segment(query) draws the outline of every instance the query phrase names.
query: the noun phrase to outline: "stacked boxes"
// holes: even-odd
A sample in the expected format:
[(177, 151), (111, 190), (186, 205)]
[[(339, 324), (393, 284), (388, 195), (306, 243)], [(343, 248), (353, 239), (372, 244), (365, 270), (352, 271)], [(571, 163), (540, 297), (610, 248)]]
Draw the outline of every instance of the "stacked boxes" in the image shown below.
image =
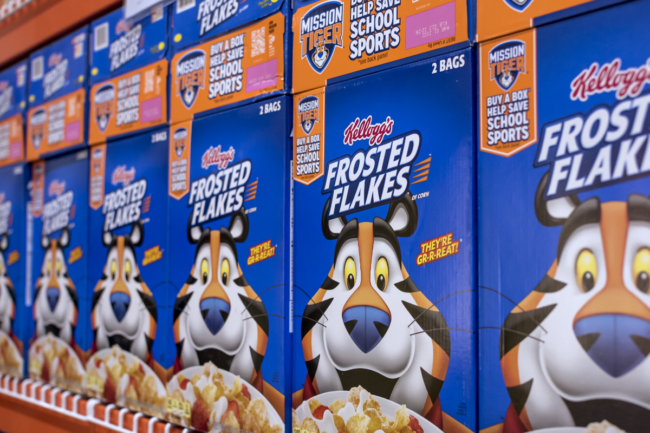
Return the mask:
[(644, 19), (650, 12), (650, 1), (635, 1), (608, 8), (485, 43), (480, 46), (480, 147), (478, 168), (480, 240), (480, 383), (481, 405), (480, 426), (484, 432), (572, 431), (616, 431), (611, 424), (631, 433), (648, 431), (650, 404), (643, 385), (649, 367), (647, 343), (650, 339), (650, 301), (648, 291), (650, 258), (649, 203), (648, 103), (649, 54), (644, 48), (649, 40)]
[(167, 418), (176, 423), (202, 431), (231, 427), (253, 432), (282, 433), (291, 414), (285, 403), (290, 388), (291, 370), (289, 327), (289, 302), (291, 241), (290, 236), (291, 98), (279, 97), (172, 126), (170, 137), (170, 221), (174, 228), (170, 233), (171, 282), (175, 289), (173, 322), (176, 357), (173, 376), (168, 386), (172, 409)]
[(93, 22), (91, 29), (91, 76), (89, 134), (89, 145), (105, 142), (108, 139), (166, 124), (168, 120), (167, 100), (168, 82), (167, 84), (169, 43), (168, 44), (169, 9), (162, 7), (134, 23), (125, 20), (121, 9)]
[(24, 117), (27, 106), (27, 62), (22, 62), (0, 72), (0, 166), (9, 165), (23, 160), (24, 156)]
[(30, 161), (49, 156), (84, 145), (86, 137), (86, 93), (88, 58), (87, 52), (88, 44), (87, 26), (31, 54), (30, 59), (29, 106), (27, 121), (26, 157)]
[(162, 181), (167, 175), (167, 129), (158, 129), (150, 132), (92, 147), (90, 161), (90, 214), (88, 239), (90, 248), (89, 280), (94, 286), (89, 324), (93, 333), (92, 355), (88, 359), (87, 393), (91, 396), (160, 418), (164, 418), (166, 403), (166, 385), (173, 363), (172, 320), (169, 302), (168, 279), (169, 256), (166, 182)]
[(29, 349), (29, 375), (31, 379), (43, 381), (75, 392), (82, 392), (85, 384), (85, 362), (90, 345), (88, 321), (90, 303), (88, 285), (88, 168), (87, 149), (32, 164), (31, 215), (29, 222), (27, 242), (31, 251), (31, 281), (26, 287), (33, 314), (33, 320), (28, 328), (32, 336)]
[(294, 198), (294, 305), (293, 428), (306, 431), (461, 432), (476, 431), (476, 304), (474, 192), (474, 52), (465, 49), (294, 96)]

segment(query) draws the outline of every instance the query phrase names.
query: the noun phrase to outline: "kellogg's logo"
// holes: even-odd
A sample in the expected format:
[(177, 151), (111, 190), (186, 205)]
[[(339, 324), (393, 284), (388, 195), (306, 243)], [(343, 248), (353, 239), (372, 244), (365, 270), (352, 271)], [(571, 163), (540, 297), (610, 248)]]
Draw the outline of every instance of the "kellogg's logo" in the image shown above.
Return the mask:
[(506, 4), (517, 11), (521, 12), (525, 10), (533, 1), (534, 0), (504, 0)]
[(48, 67), (51, 67), (56, 65), (60, 63), (62, 59), (63, 58), (62, 53), (52, 53), (48, 59)]
[(50, 183), (48, 189), (48, 195), (51, 196), (60, 196), (65, 190), (65, 181), (62, 182), (57, 179), (56, 179), (51, 182)]
[(123, 186), (129, 185), (130, 183), (135, 177), (136, 172), (134, 167), (132, 167), (128, 170), (126, 170), (126, 165), (121, 165), (123, 166), (119, 166), (113, 171), (111, 181), (115, 186), (122, 182)]
[(632, 67), (625, 70), (620, 70), (622, 62), (620, 58), (616, 58), (613, 62), (604, 64), (601, 66), (595, 62), (587, 69), (583, 70), (571, 83), (571, 92), (570, 97), (572, 101), (578, 99), (584, 103), (590, 96), (601, 93), (615, 91), (617, 99), (621, 100), (627, 97), (635, 97), (639, 95), (643, 89), (644, 85), (650, 81), (650, 59), (644, 64), (638, 67)]
[(204, 87), (205, 75), (205, 62), (206, 54), (201, 50), (195, 50), (184, 55), (178, 62), (176, 70), (176, 77), (178, 94), (186, 108), (190, 109), (193, 105), (197, 97), (198, 91)]
[(372, 146), (382, 142), (385, 135), (389, 135), (392, 133), (394, 122), (389, 115), (383, 123), (376, 124), (372, 124), (372, 116), (368, 116), (365, 120), (361, 120), (357, 117), (354, 122), (350, 123), (344, 132), (344, 144), (352, 146), (355, 141), (362, 140), (369, 140), (369, 145)]
[(208, 169), (211, 165), (218, 165), (218, 169), (225, 169), (228, 165), (228, 164), (234, 160), (235, 152), (234, 148), (231, 146), (227, 152), (221, 152), (221, 145), (219, 145), (215, 148), (211, 147), (207, 149), (202, 158), (202, 163), (201, 167), (204, 169)]
[(95, 110), (95, 120), (101, 132), (104, 133), (111, 119), (113, 108), (113, 102), (115, 98), (115, 88), (113, 84), (106, 84), (97, 91), (94, 98)]
[(512, 40), (500, 44), (494, 47), (489, 53), (490, 80), (496, 80), (499, 87), (505, 91), (509, 90), (515, 83), (519, 74), (525, 72), (525, 51), (526, 47), (524, 42), (517, 40)]
[(318, 97), (311, 95), (313, 96), (308, 96), (300, 100), (298, 104), (298, 121), (305, 134), (309, 134), (313, 129), (315, 122), (319, 122), (319, 101)]
[(301, 59), (307, 57), (310, 66), (319, 74), (327, 67), (334, 53), (335, 47), (343, 47), (343, 3), (337, 0), (332, 0), (318, 5), (306, 13), (301, 19), (300, 26)]

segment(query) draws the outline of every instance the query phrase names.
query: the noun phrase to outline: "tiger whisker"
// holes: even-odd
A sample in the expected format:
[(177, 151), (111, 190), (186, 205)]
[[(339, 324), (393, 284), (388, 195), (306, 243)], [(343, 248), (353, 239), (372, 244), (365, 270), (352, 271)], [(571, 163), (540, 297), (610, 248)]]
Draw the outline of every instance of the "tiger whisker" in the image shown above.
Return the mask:
[(319, 305), (320, 303), (315, 302), (311, 296), (304, 290), (298, 286), (294, 284), (293, 286), (297, 288), (305, 294), (311, 301), (314, 305), (318, 306), (319, 310), (322, 314), (325, 319), (329, 320), (325, 314), (325, 311), (321, 310), (320, 306)]
[(421, 331), (410, 334), (410, 336), (411, 336), (432, 331), (443, 330), (450, 330), (468, 332), (466, 333), (474, 334), (474, 332), (463, 328), (455, 328), (443, 327), (441, 328), (435, 328)]
[(323, 324), (316, 320), (306, 316), (300, 315), (295, 315), (292, 317), (301, 317), (301, 318), (310, 320), (324, 327), (328, 327), (327, 326)]
[(260, 315), (250, 316), (242, 320), (247, 320), (253, 318), (259, 317), (272, 316), (284, 319), (284, 316), (282, 316), (274, 314), (262, 314)]
[(168, 281), (164, 281), (160, 282), (154, 286), (150, 287), (150, 290), (152, 290), (158, 287), (163, 284), (167, 284), (171, 285), (174, 289), (179, 290), (177, 286), (170, 280), (166, 280)]
[(257, 300), (260, 299), (260, 296), (272, 288), (273, 288), (286, 285), (286, 283), (280, 283), (282, 284), (277, 284), (269, 287), (258, 294), (257, 294), (256, 298), (252, 299), (251, 303), (250, 303), (247, 305), (245, 305), (245, 310), (243, 310), (241, 314), (243, 315), (247, 310), (248, 308), (248, 306), (250, 306), (252, 302)]
[[(480, 286), (479, 284), (479, 288), (493, 292), (501, 296), (510, 302), (522, 311), (528, 313), (530, 316), (530, 311), (525, 310), (517, 303), (502, 293), (494, 289), (484, 286)], [(541, 324), (541, 322), (539, 322), (532, 317), (531, 316), (531, 320), (535, 323), (546, 333), (548, 333), (548, 332)]]
[(502, 327), (483, 326), (478, 328), (480, 330), (485, 329), (489, 329), (505, 331), (514, 333), (519, 334), (528, 338), (531, 338), (538, 341), (539, 342), (544, 343), (546, 342), (541, 339), (536, 337), (534, 337), (529, 334), (511, 329)]
[(435, 306), (444, 300), (450, 297), (460, 293), (467, 292), (472, 292), (475, 290), (471, 289), (466, 289), (464, 290), (460, 290), (452, 293), (440, 299), (435, 303), (434, 303), (424, 311), (417, 316), (408, 326), (410, 327), (412, 324), (416, 322), (418, 318), (419, 318), (428, 311)]

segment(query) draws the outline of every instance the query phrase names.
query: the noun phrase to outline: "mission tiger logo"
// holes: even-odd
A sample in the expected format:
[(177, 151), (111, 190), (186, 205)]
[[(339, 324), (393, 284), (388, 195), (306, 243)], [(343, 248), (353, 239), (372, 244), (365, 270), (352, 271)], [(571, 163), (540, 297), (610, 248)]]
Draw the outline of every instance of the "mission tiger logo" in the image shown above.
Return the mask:
[(319, 122), (319, 99), (315, 96), (307, 96), (299, 101), (298, 106), (298, 121), (305, 134), (310, 134), (314, 126), (315, 122)]
[(506, 4), (515, 10), (519, 12), (522, 12), (532, 4), (533, 0), (504, 0)]
[(173, 143), (174, 151), (177, 157), (177, 158), (181, 158), (185, 149), (187, 144), (186, 142), (188, 133), (186, 128), (183, 127), (176, 130), (173, 135)]
[(520, 73), (525, 73), (525, 51), (526, 47), (524, 42), (517, 40), (510, 40), (502, 43), (494, 47), (488, 54), (489, 58), (490, 79), (495, 80), (501, 89), (508, 91), (515, 83)]
[(343, 47), (343, 3), (337, 0), (333, 0), (319, 4), (306, 13), (301, 19), (300, 26), (301, 59), (307, 57), (310, 66), (319, 74), (326, 69), (337, 47)]
[(45, 135), (45, 130), (47, 118), (47, 113), (45, 109), (41, 108), (34, 112), (30, 120), (30, 126), (31, 138), (34, 149), (38, 150), (43, 142)]
[(97, 91), (94, 97), (95, 113), (95, 120), (99, 129), (103, 133), (106, 129), (109, 123), (113, 113), (113, 105), (115, 98), (115, 88), (113, 84), (106, 84)]
[(186, 108), (190, 109), (193, 105), (197, 97), (199, 90), (204, 88), (205, 76), (205, 64), (206, 56), (204, 52), (200, 50), (187, 52), (178, 62), (176, 70), (176, 78), (178, 90), (178, 94)]

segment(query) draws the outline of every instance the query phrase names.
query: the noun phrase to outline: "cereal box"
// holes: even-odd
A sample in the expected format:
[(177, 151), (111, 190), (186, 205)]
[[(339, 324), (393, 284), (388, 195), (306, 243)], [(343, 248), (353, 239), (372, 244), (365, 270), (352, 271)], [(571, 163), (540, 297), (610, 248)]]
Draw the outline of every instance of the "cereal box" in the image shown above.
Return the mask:
[(27, 62), (22, 62), (0, 72), (0, 167), (22, 161), (24, 158), (24, 118), (27, 105)]
[(88, 56), (88, 28), (84, 27), (31, 54), (29, 60), (30, 64), (29, 93), (29, 109), (27, 115), (26, 156), (29, 162), (86, 144), (86, 95)]
[(105, 144), (93, 146), (90, 150), (90, 213), (89, 238), (91, 266), (89, 272), (90, 283), (94, 285), (89, 325), (93, 334), (92, 353), (87, 362), (87, 395), (163, 419), (166, 405), (166, 385), (173, 363), (172, 319), (168, 299), (168, 234), (174, 230), (168, 225), (167, 212), (168, 198), (166, 188), (168, 130), (163, 128)]
[(293, 21), (293, 60), (294, 74), (293, 91), (297, 93), (335, 83), (343, 77), (358, 76), (432, 56), (431, 51), (436, 50), (441, 54), (469, 46), (468, 2), (464, 0), (434, 0), (423, 3), (417, 1), (387, 0), (300, 0), (295, 2)]
[(168, 385), (167, 420), (201, 431), (217, 431), (235, 428), (250, 432), (282, 433), (290, 419), (290, 408), (284, 403), (291, 378), (289, 326), (291, 227), (290, 222), (291, 98), (279, 97), (172, 126), (170, 136), (169, 165), (170, 224), (174, 227), (170, 232), (171, 281), (174, 289), (173, 324), (176, 353), (173, 376)]
[(88, 155), (86, 150), (32, 163), (30, 214), (27, 232), (28, 257), (31, 276), (25, 287), (31, 292), (29, 298), (33, 320), (31, 326), (33, 333), (29, 348), (29, 377), (65, 389), (81, 393), (85, 384), (85, 364), (89, 347), (89, 328), (88, 249)]
[(103, 142), (107, 139), (134, 133), (167, 123), (168, 118), (167, 103), (168, 46), (169, 8), (158, 8), (149, 14), (134, 22), (125, 19), (121, 8), (93, 22), (90, 30), (91, 44), (90, 86), (89, 144), (93, 145)]
[(637, 1), (622, 4), (491, 41), (480, 46), (479, 147), (478, 157), (479, 215), (480, 428), (483, 433), (560, 432), (646, 432), (650, 423), (650, 399), (644, 389), (650, 366), (648, 343), (650, 339), (650, 177), (649, 123), (650, 85), (650, 50), (644, 48), (650, 40), (645, 19), (650, 13), (650, 1)]
[(474, 51), (465, 49), (294, 96), (294, 251), (292, 427), (294, 432), (346, 431), (350, 433), (392, 432), (449, 433), (476, 431), (476, 314), (474, 180)]
[(17, 164), (0, 168), (0, 373), (22, 379), (26, 370), (25, 353), (28, 345), (29, 337), (27, 328), (30, 312), (28, 307), (29, 303), (25, 296), (26, 274), (27, 262), (26, 241), (27, 179), (29, 166)]

